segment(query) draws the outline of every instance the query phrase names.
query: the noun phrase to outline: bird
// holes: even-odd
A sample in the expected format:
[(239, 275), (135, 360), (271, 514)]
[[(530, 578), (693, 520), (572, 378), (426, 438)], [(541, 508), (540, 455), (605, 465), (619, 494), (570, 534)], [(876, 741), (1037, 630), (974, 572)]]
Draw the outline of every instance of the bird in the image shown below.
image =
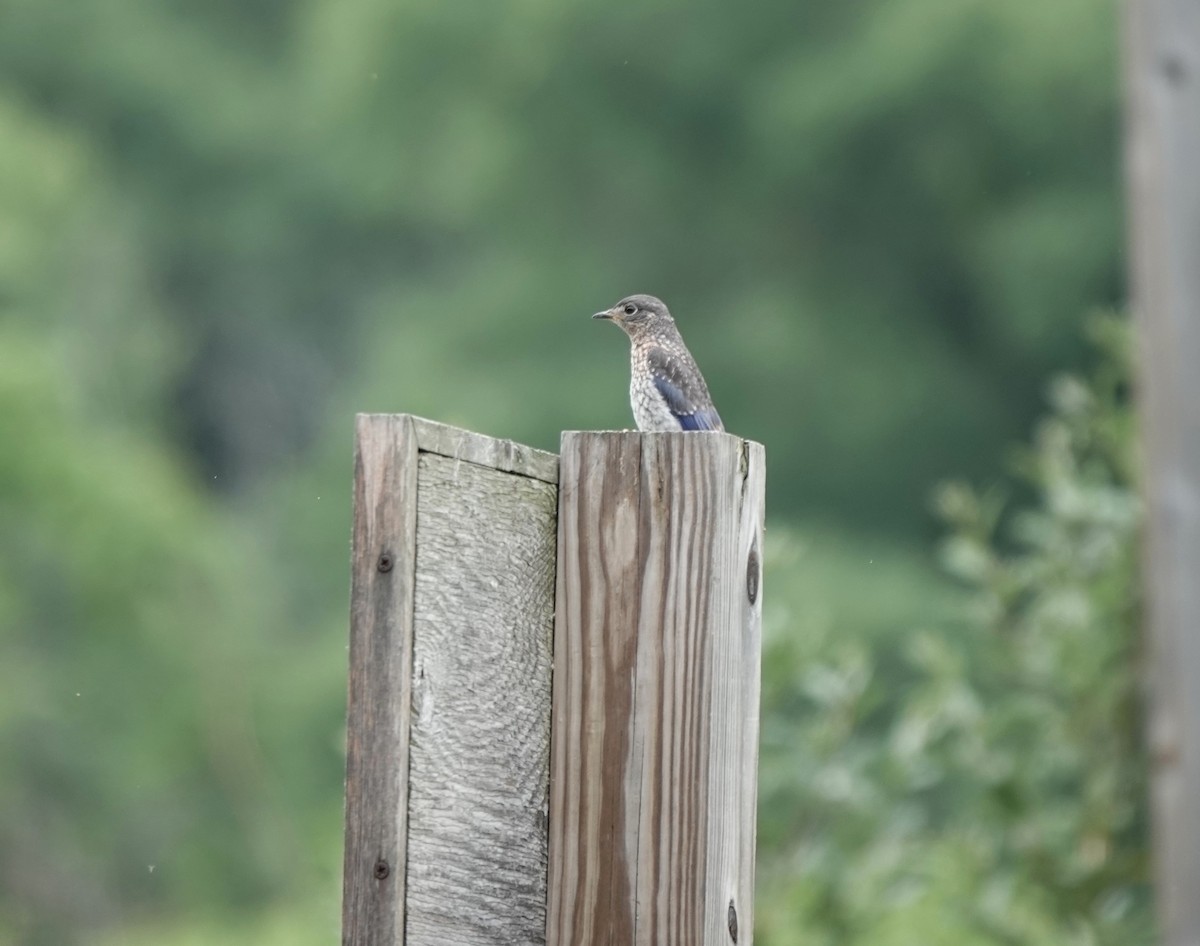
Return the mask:
[(710, 397), (706, 383), (684, 342), (666, 305), (656, 297), (644, 294), (634, 294), (624, 298), (609, 309), (595, 313), (591, 318), (613, 321), (628, 335), (631, 343), (631, 367), (630, 400), (637, 429), (644, 432), (724, 431), (722, 421)]

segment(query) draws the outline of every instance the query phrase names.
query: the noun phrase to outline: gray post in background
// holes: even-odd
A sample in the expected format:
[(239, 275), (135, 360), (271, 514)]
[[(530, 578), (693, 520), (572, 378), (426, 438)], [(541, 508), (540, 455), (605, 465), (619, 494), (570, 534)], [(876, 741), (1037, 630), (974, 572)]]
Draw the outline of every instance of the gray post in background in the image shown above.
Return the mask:
[(352, 578), (342, 942), (348, 946), (539, 946), (544, 942), (551, 667), (558, 465), (555, 455), (403, 415), (360, 415), (357, 422)]
[(1126, 0), (1126, 165), (1129, 195), (1132, 298), (1138, 334), (1140, 370), (1137, 386), (1145, 451), (1144, 490), (1147, 505), (1144, 571), (1147, 596), (1150, 659), (1149, 712), (1156, 878), (1163, 939), (1165, 946), (1200, 946), (1200, 0)]

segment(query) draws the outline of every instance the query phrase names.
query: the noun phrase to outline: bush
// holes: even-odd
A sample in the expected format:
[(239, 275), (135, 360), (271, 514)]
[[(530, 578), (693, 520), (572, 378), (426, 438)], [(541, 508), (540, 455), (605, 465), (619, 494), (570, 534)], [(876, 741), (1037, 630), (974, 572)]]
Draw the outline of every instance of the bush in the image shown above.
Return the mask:
[[(1061, 377), (1050, 387), (1051, 412), (1013, 463), (1019, 501), (954, 482), (938, 488), (934, 505), (950, 531), (942, 546), (942, 563), (967, 592), (951, 618), (906, 631), (900, 621), (833, 626), (778, 581), (771, 590), (793, 614), (786, 622), (768, 622), (765, 661), (759, 905), (760, 941), (771, 946), (806, 944), (1132, 944), (1152, 941), (1144, 760), (1136, 685), (1138, 601), (1134, 555), (1139, 508), (1134, 489), (1127, 327), (1109, 316), (1093, 321), (1090, 334), (1102, 357), (1091, 378)], [(775, 561), (787, 555), (787, 540), (775, 540)]]

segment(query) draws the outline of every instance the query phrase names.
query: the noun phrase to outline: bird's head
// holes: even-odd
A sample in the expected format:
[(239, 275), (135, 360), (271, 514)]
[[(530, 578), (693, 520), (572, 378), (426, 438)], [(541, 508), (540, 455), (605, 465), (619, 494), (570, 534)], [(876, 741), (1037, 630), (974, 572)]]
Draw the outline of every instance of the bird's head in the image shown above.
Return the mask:
[(635, 294), (624, 298), (610, 309), (595, 313), (592, 318), (609, 320), (620, 326), (633, 340), (646, 333), (652, 333), (663, 326), (673, 324), (673, 320), (667, 307), (661, 300), (653, 296), (642, 294)]

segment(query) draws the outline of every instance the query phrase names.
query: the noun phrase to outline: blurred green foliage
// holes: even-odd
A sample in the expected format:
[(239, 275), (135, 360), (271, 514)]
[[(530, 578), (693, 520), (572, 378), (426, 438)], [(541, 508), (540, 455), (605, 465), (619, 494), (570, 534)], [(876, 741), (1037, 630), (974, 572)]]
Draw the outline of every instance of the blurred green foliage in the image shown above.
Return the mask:
[(553, 449), (559, 429), (628, 424), (621, 339), (586, 321), (592, 311), (630, 291), (653, 291), (673, 305), (731, 428), (769, 444), (775, 514), (831, 513), (850, 526), (907, 531), (922, 525), (928, 484), (949, 472), (983, 477), (1037, 411), (1040, 379), (1078, 358), (1076, 313), (1121, 300), (1114, 11), (1105, 0), (757, 4), (752, 14), (720, 6), (504, 2), (483, 10), (365, 0), (181, 4), (158, 0), (78, 0), (68, 9), (27, 0), (0, 6), (0, 112), (46, 128), (3, 137), (46, 178), (72, 159), (85, 165), (65, 211), (93, 204), (92, 230), (71, 219), (87, 268), (72, 267), (58, 312), (98, 342), (136, 332), (147, 309), (171, 325), (170, 435), (224, 489), (241, 492), (290, 467), (329, 421), (344, 422), (323, 408), (354, 377), (357, 408), (414, 410)]
[(884, 598), (897, 612), (841, 621), (813, 613), (806, 590), (782, 577), (805, 568), (806, 543), (777, 539), (767, 592), (794, 612), (774, 611), (766, 654), (761, 811), (762, 883), (759, 920), (764, 940), (776, 946), (795, 944), (1113, 944), (1152, 943), (1144, 772), (1137, 694), (1135, 539), (1139, 508), (1133, 492), (1126, 325), (1102, 318), (1092, 329), (1108, 355), (1090, 381), (1066, 375), (1052, 385), (1052, 411), (1016, 465), (1035, 498), (1010, 510), (996, 491), (982, 494), (958, 482), (940, 487), (935, 502), (951, 533), (942, 545), (945, 564), (969, 592), (957, 618), (930, 621), (915, 600), (927, 591), (914, 581), (907, 592)]
[(949, 475), (987, 484), (1040, 409), (1043, 378), (1090, 362), (1078, 342), (1079, 312), (1121, 301), (1114, 9), (1099, 0), (1040, 0), (719, 6), (504, 2), (482, 9), (366, 0), (4, 2), (0, 19), (0, 943), (321, 943), (338, 935), (350, 416), (355, 410), (405, 410), (554, 449), (559, 429), (627, 426), (625, 343), (587, 315), (631, 290), (657, 292), (672, 305), (731, 429), (767, 443), (771, 511), (761, 850), (760, 942), (1142, 942), (1148, 929), (1130, 661), (1128, 417), (1115, 395), (1120, 359), (1096, 358), (1113, 377), (1054, 387), (1054, 415), (1022, 458), (1021, 516), (1001, 517), (992, 494), (951, 487), (939, 495), (955, 586), (929, 554), (929, 487)]

